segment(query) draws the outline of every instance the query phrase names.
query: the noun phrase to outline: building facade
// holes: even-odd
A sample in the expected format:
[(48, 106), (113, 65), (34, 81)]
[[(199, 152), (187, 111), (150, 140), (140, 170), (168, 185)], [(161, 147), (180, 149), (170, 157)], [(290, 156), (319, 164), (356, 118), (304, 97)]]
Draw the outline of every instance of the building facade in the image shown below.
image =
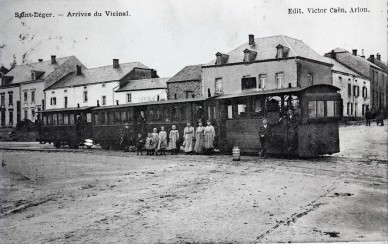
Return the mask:
[(190, 65), (185, 67), (170, 79), (167, 81), (168, 95), (168, 100), (181, 99), (200, 97), (202, 96), (201, 81), (202, 70), (201, 65)]
[[(381, 94), (380, 96), (380, 100), (384, 100), (385, 102), (385, 107), (386, 117), (388, 114), (388, 110), (387, 112), (388, 106), (388, 98), (387, 100), (388, 92), (388, 67), (387, 63), (382, 61), (381, 59), (381, 55), (377, 52), (376, 57), (372, 54), (367, 60), (376, 65), (382, 69), (384, 73), (380, 75), (380, 79), (378, 79), (378, 75), (374, 75), (375, 82), (373, 83), (375, 87), (374, 86), (374, 90), (379, 90), (384, 89), (384, 84), (385, 86), (385, 94)], [(376, 86), (381, 86), (377, 88)], [(380, 80), (381, 82), (378, 81)], [(379, 98), (374, 98), (377, 99)]]
[(79, 66), (76, 67), (76, 71), (70, 73), (51, 86), (45, 89), (46, 99), (46, 109), (79, 107), (104, 106), (114, 105), (120, 102), (120, 98), (115, 91), (127, 85), (132, 80), (137, 80), (157, 77), (156, 71), (139, 62), (133, 62), (120, 64), (118, 59), (113, 59), (113, 64), (111, 65), (89, 69), (83, 69)]
[(225, 54), (218, 52), (215, 60), (208, 64), (202, 66), (202, 96), (215, 96), (225, 94), (236, 94), (255, 90), (284, 89), (298, 87), (305, 87), (316, 84), (332, 84), (332, 78), (331, 68), (333, 65), (301, 41), (281, 35), (255, 39), (253, 35), (249, 35), (248, 42), (230, 52)]
[(359, 73), (370, 80), (370, 85), (371, 89), (370, 98), (371, 111), (376, 112), (380, 109), (385, 107), (387, 103), (386, 91), (387, 81), (387, 75), (384, 70), (372, 62), (368, 61), (363, 55), (359, 56), (357, 53), (357, 49), (352, 50), (352, 53), (351, 53), (344, 49), (340, 48), (337, 48), (324, 55), (329, 56), (336, 60), (350, 69)]
[(361, 118), (365, 116), (366, 111), (370, 109), (370, 96), (371, 92), (369, 79), (343, 65), (334, 59), (328, 57), (328, 62), (333, 63), (332, 72), (332, 85), (337, 86), (340, 90), (341, 96), (343, 100), (343, 116), (349, 118)]
[(0, 123), (2, 127), (10, 126), (14, 126), (20, 121), (24, 119), (28, 119), (34, 122), (39, 116), (36, 112), (45, 109), (45, 98), (44, 89), (52, 84), (53, 84), (74, 70), (76, 66), (85, 67), (77, 58), (73, 56), (61, 58), (57, 58), (53, 55), (50, 60), (44, 61), (40, 58), (37, 63), (32, 63), (24, 65), (18, 65), (2, 77), (2, 82), (0, 88), (0, 104), (1, 108), (0, 115)]
[(153, 101), (158, 101), (167, 100), (167, 86), (166, 81), (170, 78), (153, 78), (149, 79), (132, 80), (125, 85), (121, 87), (115, 91), (115, 97), (119, 104), (137, 103)]

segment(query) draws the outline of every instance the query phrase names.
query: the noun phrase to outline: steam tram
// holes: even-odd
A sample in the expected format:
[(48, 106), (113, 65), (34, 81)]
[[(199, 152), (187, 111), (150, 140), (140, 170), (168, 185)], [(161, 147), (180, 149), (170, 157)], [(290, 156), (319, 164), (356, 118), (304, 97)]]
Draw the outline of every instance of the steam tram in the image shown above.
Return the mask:
[[(181, 134), (188, 121), (196, 128), (198, 120), (204, 121), (210, 119), (216, 130), (216, 138), (215, 147), (224, 153), (231, 153), (234, 146), (238, 146), (244, 154), (257, 154), (261, 148), (259, 137), (259, 126), (263, 118), (267, 119), (271, 132), (269, 138), (268, 153), (271, 154), (304, 157), (312, 157), (339, 152), (339, 139), (338, 126), (342, 113), (342, 100), (337, 87), (329, 85), (314, 85), (306, 88), (292, 88), (246, 92), (239, 94), (224, 95), (210, 98), (198, 98), (141, 103), (80, 109), (70, 112), (76, 116), (84, 115), (83, 123), (69, 124), (68, 133), (57, 131), (65, 129), (64, 124), (58, 119), (71, 110), (47, 110), (42, 113), (43, 119), (42, 131), (40, 140), (49, 142), (53, 141), (56, 146), (67, 143), (74, 147), (74, 143), (90, 137), (104, 149), (115, 148), (119, 147), (121, 132), (124, 124), (128, 123), (135, 137), (140, 132), (144, 137), (155, 128), (164, 126), (167, 133), (174, 124)], [(292, 111), (292, 118), (286, 116), (289, 110)], [(57, 116), (57, 121), (51, 118)]]

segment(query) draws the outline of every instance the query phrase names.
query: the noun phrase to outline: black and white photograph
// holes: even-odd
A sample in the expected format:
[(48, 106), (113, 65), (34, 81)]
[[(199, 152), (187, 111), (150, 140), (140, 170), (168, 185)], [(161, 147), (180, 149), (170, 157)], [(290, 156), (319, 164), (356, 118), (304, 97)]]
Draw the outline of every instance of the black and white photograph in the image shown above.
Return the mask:
[(388, 243), (388, 232), (388, 0), (382, 0), (55, 0), (0, 0), (0, 243), (164, 243), (168, 244), (253, 243)]

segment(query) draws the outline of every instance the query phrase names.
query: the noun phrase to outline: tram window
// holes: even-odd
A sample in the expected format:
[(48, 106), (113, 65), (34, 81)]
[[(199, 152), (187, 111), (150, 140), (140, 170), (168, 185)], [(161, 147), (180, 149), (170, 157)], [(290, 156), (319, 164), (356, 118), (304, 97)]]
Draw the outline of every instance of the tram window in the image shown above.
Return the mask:
[(52, 114), (48, 114), (47, 119), (47, 121), (48, 125), (52, 125)]
[(132, 122), (133, 120), (133, 110), (132, 109), (128, 111), (126, 111), (127, 116), (127, 120), (128, 122)]
[(46, 125), (47, 125), (47, 115), (44, 115), (43, 118), (43, 124)]
[(157, 110), (156, 111), (156, 117), (157, 121), (163, 121), (163, 111), (159, 109)]
[(64, 125), (68, 125), (69, 123), (69, 115), (68, 114), (64, 114), (63, 117), (63, 119)]
[(238, 104), (237, 107), (237, 113), (240, 117), (244, 117), (246, 113), (246, 104)]
[(164, 121), (166, 122), (170, 122), (171, 121), (170, 112), (169, 108), (165, 108), (164, 111)]
[[(91, 120), (92, 116), (91, 118), (91, 113), (87, 113), (86, 115), (86, 119), (88, 123), (90, 123), (92, 119)], [(59, 118), (58, 119), (59, 121)]]
[(127, 115), (125, 111), (121, 111), (120, 113), (121, 113), (120, 119), (121, 117), (121, 122), (127, 122)]
[(337, 117), (341, 117), (341, 116), (342, 101), (341, 100), (337, 100), (336, 102), (335, 100), (335, 116)]
[(233, 106), (232, 105), (228, 105), (227, 109), (228, 107), (228, 119), (233, 119)]
[(64, 121), (63, 120), (63, 114), (58, 114), (58, 125), (63, 125)]
[(55, 125), (57, 124), (57, 114), (53, 114), (53, 117), (52, 124)]
[(179, 108), (179, 118), (181, 121), (186, 120), (186, 108), (187, 107), (183, 106)]
[(121, 122), (121, 115), (119, 111), (114, 111), (116, 112), (113, 112), (114, 119), (114, 123), (116, 124)]
[(317, 109), (316, 111), (317, 117), (324, 117), (324, 101), (317, 101)]
[(173, 120), (175, 121), (178, 120), (177, 115), (177, 107), (172, 107), (171, 112), (172, 121)]
[(75, 124), (74, 115), (75, 114), (69, 114), (69, 124)]
[(316, 101), (309, 101), (308, 106), (309, 114), (309, 118), (315, 118), (316, 116)]
[(150, 121), (154, 121), (155, 120), (154, 117), (155, 117), (154, 114), (154, 110), (152, 109), (151, 108), (148, 112), (148, 120)]
[(327, 108), (327, 117), (332, 117), (336, 116), (334, 114), (335, 109), (334, 105), (334, 101), (328, 101), (326, 102)]

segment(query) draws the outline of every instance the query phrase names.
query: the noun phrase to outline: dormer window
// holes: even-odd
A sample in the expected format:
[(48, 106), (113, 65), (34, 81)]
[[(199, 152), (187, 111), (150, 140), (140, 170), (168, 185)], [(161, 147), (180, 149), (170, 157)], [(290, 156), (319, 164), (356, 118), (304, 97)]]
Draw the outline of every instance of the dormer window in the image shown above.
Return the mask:
[(244, 51), (244, 60), (242, 61), (247, 62), (253, 62), (255, 59), (257, 55), (257, 52), (252, 50), (246, 49)]
[(216, 63), (214, 64), (218, 65), (222, 65), (227, 63), (229, 56), (230, 55), (220, 53), (219, 51), (217, 54), (216, 52)]
[(284, 58), (288, 56), (289, 48), (287, 47), (285, 47), (279, 44), (276, 48), (277, 48), (277, 51), (276, 58)]
[(35, 72), (31, 72), (31, 80), (36, 80), (36, 73)]

